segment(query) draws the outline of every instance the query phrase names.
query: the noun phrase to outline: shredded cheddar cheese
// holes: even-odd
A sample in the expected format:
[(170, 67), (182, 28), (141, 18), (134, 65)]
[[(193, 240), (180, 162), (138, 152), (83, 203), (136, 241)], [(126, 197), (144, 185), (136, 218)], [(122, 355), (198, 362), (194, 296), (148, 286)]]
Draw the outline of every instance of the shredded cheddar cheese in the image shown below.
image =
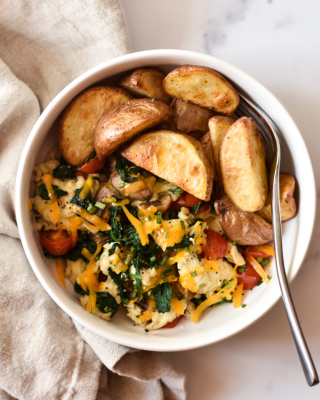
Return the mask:
[(85, 200), (91, 191), (93, 183), (93, 179), (92, 175), (89, 175), (79, 195), (80, 199), (84, 200), (84, 198)]
[(57, 197), (53, 188), (52, 183), (52, 175), (48, 174), (43, 174), (42, 179), (46, 187), (50, 199), (49, 204), (49, 208), (51, 215), (51, 219), (54, 224), (58, 222), (60, 217), (60, 211), (59, 206), (57, 201)]
[(236, 288), (234, 292), (233, 299), (233, 304), (234, 308), (238, 308), (240, 307), (242, 303), (242, 299), (243, 283), (240, 283)]
[(98, 289), (99, 283), (96, 275), (95, 266), (96, 263), (95, 258), (99, 253), (102, 247), (102, 243), (98, 243), (97, 248), (95, 253), (93, 254), (87, 251), (85, 256), (88, 257), (89, 263), (86, 269), (77, 279), (78, 284), (80, 284), (83, 290), (89, 289), (89, 297), (87, 305), (87, 311), (91, 312), (95, 311), (96, 300), (97, 296), (96, 292)]
[(143, 314), (138, 317), (139, 322), (146, 322), (152, 319), (152, 318), (155, 314), (152, 310), (148, 309), (147, 309)]
[(230, 300), (232, 296), (231, 294), (234, 290), (237, 283), (237, 281), (234, 277), (229, 283), (230, 288), (225, 287), (220, 290), (219, 292), (212, 296), (208, 298), (197, 307), (193, 315), (192, 320), (194, 323), (198, 323), (200, 318), (202, 314), (206, 309), (212, 305), (217, 303), (225, 298), (228, 300)]
[(263, 268), (259, 263), (253, 256), (248, 253), (246, 253), (246, 257), (248, 262), (250, 262), (257, 273), (259, 274), (263, 281), (264, 282), (267, 284), (270, 282)]
[(82, 217), (88, 221), (100, 230), (102, 231), (106, 231), (111, 229), (110, 225), (102, 219), (96, 215), (92, 214), (91, 214), (86, 210), (79, 206), (74, 204), (68, 204), (68, 208), (72, 211), (78, 214)]
[(268, 245), (263, 245), (259, 246), (255, 246), (257, 249), (263, 252), (269, 256), (270, 256), (274, 257), (275, 255), (274, 248)]
[(58, 278), (61, 284), (64, 288), (66, 288), (65, 279), (63, 264), (60, 258), (56, 262), (56, 270)]
[(28, 201), (28, 205), (31, 215), (33, 211), (32, 212), (33, 206), (32, 202), (29, 198)]
[(175, 311), (178, 315), (184, 315), (184, 308), (182, 302), (177, 297), (173, 296), (171, 300), (171, 304)]

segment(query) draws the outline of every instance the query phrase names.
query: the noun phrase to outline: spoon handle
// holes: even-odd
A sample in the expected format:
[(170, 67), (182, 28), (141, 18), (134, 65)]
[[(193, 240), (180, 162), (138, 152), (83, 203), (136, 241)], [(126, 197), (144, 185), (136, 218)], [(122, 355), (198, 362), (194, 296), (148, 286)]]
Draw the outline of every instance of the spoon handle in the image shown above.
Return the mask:
[(272, 219), (274, 236), (275, 252), (275, 258), (279, 283), (286, 312), (289, 323), (305, 376), (309, 386), (313, 386), (319, 383), (319, 378), (306, 342), (299, 322), (297, 316), (290, 292), (286, 275), (283, 258), (282, 237), (282, 232), (279, 195), (279, 173), (280, 157), (278, 157), (274, 175), (274, 179), (272, 187)]

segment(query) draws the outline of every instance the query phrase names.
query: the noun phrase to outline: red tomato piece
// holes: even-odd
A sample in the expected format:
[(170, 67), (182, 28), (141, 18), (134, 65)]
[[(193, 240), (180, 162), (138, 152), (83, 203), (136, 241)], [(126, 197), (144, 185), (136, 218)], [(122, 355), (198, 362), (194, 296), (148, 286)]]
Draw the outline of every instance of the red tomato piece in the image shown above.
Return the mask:
[(50, 230), (48, 231), (44, 231), (40, 232), (40, 241), (42, 245), (47, 251), (53, 255), (59, 256), (64, 254), (68, 252), (72, 247), (72, 236), (68, 235), (66, 230), (61, 231), (59, 236), (59, 231)]
[(192, 207), (200, 202), (202, 202), (202, 200), (197, 198), (191, 194), (185, 192), (178, 198), (179, 199), (171, 204), (171, 208), (177, 211), (179, 211), (180, 207), (184, 206), (185, 207)]
[(218, 232), (211, 230), (205, 230), (205, 234), (207, 235), (206, 243), (203, 247), (203, 253), (202, 253), (206, 258), (210, 260), (211, 259), (218, 260), (224, 257), (227, 252), (228, 248), (228, 246), (227, 242)]
[(270, 257), (266, 253), (260, 250), (259, 250), (254, 246), (250, 245), (250, 247), (249, 245), (245, 251), (250, 254), (256, 259), (259, 257), (260, 257), (264, 259)]
[(253, 288), (258, 284), (261, 279), (260, 275), (258, 274), (250, 262), (246, 261), (246, 264), (245, 269), (243, 272), (239, 272), (239, 270), (240, 266), (237, 270), (238, 275), (237, 280), (238, 278), (238, 283), (243, 283), (243, 289), (247, 290)]
[[(91, 161), (83, 165), (79, 170), (80, 171), (87, 175), (100, 172), (104, 166), (106, 161), (106, 159), (100, 160), (99, 159), (96, 155)], [(79, 172), (78, 173), (77, 171), (76, 176), (84, 176)]]
[(210, 203), (206, 203), (202, 206), (201, 206), (198, 212), (198, 214), (201, 213), (208, 211), (210, 207)]
[(173, 321), (168, 323), (161, 328), (163, 329), (171, 329), (175, 327), (181, 319), (183, 316), (184, 315), (179, 315), (181, 316), (176, 317)]

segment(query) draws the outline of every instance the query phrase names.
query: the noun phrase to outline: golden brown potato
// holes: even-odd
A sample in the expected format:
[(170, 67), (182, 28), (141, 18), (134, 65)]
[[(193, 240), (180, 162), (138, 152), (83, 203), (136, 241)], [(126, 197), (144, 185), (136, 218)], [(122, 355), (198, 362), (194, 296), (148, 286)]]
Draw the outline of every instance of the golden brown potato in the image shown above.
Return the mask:
[(227, 196), (236, 207), (243, 211), (253, 212), (262, 208), (266, 203), (268, 192), (268, 183), (265, 159), (263, 152), (263, 143), (260, 137), (257, 126), (251, 118), (243, 117), (235, 122), (228, 130), (225, 134), (220, 145), (219, 162), (221, 178), (224, 190)]
[(225, 234), (231, 241), (235, 241), (240, 245), (262, 245), (267, 243), (273, 239), (273, 234), (272, 225), (267, 222), (261, 217), (254, 213), (242, 211), (235, 207), (225, 195), (221, 199), (216, 201), (214, 206), (219, 218), (219, 221)]
[(134, 140), (121, 154), (126, 158), (135, 164), (149, 171), (155, 175), (173, 183), (187, 192), (192, 194), (202, 200), (209, 201), (211, 194), (214, 175), (212, 165), (207, 155), (198, 141), (191, 137), (186, 135), (163, 130), (147, 133)]
[(170, 72), (163, 81), (165, 91), (171, 96), (197, 104), (201, 106), (218, 112), (227, 115), (233, 114), (239, 103), (239, 96), (237, 92), (229, 82), (220, 74), (216, 71), (208, 67), (191, 65), (186, 65), (177, 68)]
[(72, 165), (80, 166), (87, 160), (94, 149), (93, 142), (93, 138), (95, 130), (102, 116), (113, 107), (132, 99), (131, 94), (120, 88), (107, 86), (96, 86), (84, 91), (74, 98), (64, 111), (60, 119), (58, 138), (59, 149), (62, 155), (67, 162)]
[(221, 187), (220, 169), (219, 162), (219, 156), (220, 146), (223, 138), (226, 132), (235, 121), (232, 117), (219, 116), (215, 116), (210, 119), (208, 123), (210, 135), (213, 154), (213, 160), (215, 171), (215, 179)]
[[(280, 198), (281, 220), (282, 222), (290, 220), (296, 216), (296, 203), (294, 197), (295, 184), (295, 180), (293, 176), (289, 174), (285, 173), (280, 173)], [(272, 221), (271, 203), (270, 196), (270, 192), (265, 206), (256, 213), (267, 221), (271, 223)]]
[(208, 132), (202, 136), (199, 140), (200, 143), (204, 149), (207, 155), (211, 162), (213, 167), (214, 167), (213, 152), (212, 146), (211, 143), (210, 132)]
[(99, 158), (102, 159), (113, 152), (122, 144), (132, 139), (135, 135), (168, 119), (172, 116), (173, 112), (165, 103), (148, 99), (139, 99), (131, 100), (114, 108), (105, 114), (101, 119), (95, 131), (94, 138), (94, 147)]
[(155, 68), (139, 68), (130, 75), (125, 77), (119, 82), (119, 86), (127, 90), (132, 93), (136, 97), (151, 98), (157, 100), (165, 102), (166, 104), (170, 104), (171, 98), (164, 90), (163, 85), (163, 81), (165, 77), (165, 74), (159, 70)]

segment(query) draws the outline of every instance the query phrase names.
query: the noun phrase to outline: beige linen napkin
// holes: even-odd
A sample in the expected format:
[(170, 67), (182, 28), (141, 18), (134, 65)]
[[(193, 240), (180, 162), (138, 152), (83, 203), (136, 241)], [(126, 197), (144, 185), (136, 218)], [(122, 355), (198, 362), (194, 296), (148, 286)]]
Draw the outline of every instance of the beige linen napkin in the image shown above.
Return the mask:
[(57, 93), (78, 76), (97, 64), (130, 51), (130, 45), (122, 10), (117, 0), (74, 1), (60, 0), (2, 0), (0, 4), (0, 217), (0, 251), (1, 257), (0, 284), (0, 399), (13, 399), (40, 400), (63, 399), (136, 400), (185, 399), (184, 377), (162, 354), (134, 350), (109, 342), (72, 321), (50, 298), (39, 283), (28, 263), (21, 245), (14, 212), (14, 194), (15, 180), (20, 156), (27, 138), (40, 113)]

